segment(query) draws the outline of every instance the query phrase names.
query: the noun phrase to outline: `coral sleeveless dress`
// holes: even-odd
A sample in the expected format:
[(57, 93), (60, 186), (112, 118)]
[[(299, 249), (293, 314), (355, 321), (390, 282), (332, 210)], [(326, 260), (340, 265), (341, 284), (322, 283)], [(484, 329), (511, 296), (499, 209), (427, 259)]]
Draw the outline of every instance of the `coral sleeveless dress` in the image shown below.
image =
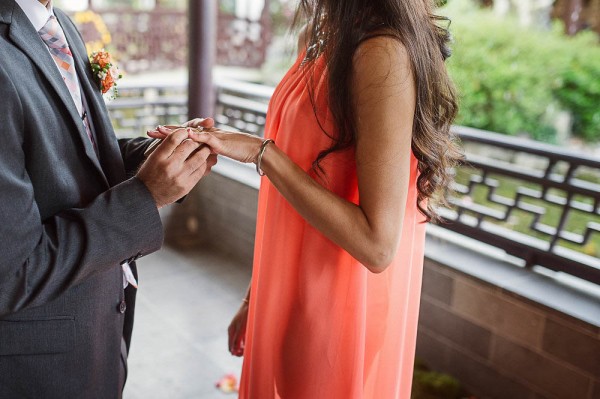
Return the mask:
[[(413, 155), (411, 162), (410, 183), (401, 240), (395, 261), (383, 273), (373, 274), (346, 252), (306, 222), (279, 193), (267, 178), (263, 178), (260, 190), (248, 326), (239, 397), (253, 399), (409, 399), (411, 390), (421, 284), (425, 230), (424, 218), (416, 207), (417, 162)], [(320, 128), (310, 100), (311, 94), (307, 88), (307, 67), (301, 67), (302, 54), (278, 86), (270, 102), (265, 132), (290, 158), (328, 189), (347, 200), (358, 204), (359, 199), (354, 150), (331, 154), (321, 162), (326, 177), (321, 180), (311, 171), (311, 164), (320, 151), (329, 147), (331, 141)], [(321, 124), (330, 133), (335, 128), (327, 104), (327, 76), (324, 60), (321, 56), (313, 64), (313, 94)]]

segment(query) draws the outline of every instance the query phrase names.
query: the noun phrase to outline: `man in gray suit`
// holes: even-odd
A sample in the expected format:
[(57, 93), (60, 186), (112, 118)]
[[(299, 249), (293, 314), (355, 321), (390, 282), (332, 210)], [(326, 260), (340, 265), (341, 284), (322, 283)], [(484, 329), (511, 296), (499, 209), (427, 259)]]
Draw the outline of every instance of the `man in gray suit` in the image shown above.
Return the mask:
[[(134, 260), (159, 249), (163, 239), (162, 226), (157, 209), (186, 195), (215, 162), (208, 149), (186, 140), (186, 131), (170, 136), (144, 161), (144, 152), (150, 141), (146, 139), (116, 140), (96, 79), (92, 74), (84, 44), (76, 28), (66, 15), (44, 0), (0, 0), (0, 398), (100, 398), (105, 399), (121, 397), (126, 374), (126, 358), (132, 331), (137, 275)], [(63, 56), (71, 67), (66, 68), (56, 59)]]

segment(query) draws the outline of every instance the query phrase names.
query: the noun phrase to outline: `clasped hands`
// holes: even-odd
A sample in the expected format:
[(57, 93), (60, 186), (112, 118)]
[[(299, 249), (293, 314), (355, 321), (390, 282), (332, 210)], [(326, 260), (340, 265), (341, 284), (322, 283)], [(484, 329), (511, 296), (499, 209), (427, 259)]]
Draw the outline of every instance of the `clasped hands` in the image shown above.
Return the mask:
[(147, 132), (148, 136), (160, 140), (139, 170), (137, 176), (146, 186), (152, 195), (158, 208), (174, 202), (188, 194), (204, 175), (208, 174), (217, 161), (217, 155), (222, 155), (244, 163), (255, 162), (263, 139), (250, 134), (229, 132), (215, 128), (213, 118), (196, 118), (180, 126), (159, 126), (155, 129)]

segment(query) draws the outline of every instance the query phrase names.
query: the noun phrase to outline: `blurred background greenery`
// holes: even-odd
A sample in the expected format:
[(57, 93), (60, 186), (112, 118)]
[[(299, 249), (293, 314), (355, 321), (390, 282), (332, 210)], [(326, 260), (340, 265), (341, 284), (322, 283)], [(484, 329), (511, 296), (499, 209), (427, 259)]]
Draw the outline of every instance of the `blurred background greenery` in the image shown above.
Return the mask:
[(574, 36), (566, 36), (562, 22), (523, 26), (515, 15), (510, 15), (500, 18), (492, 9), (478, 7), (470, 0), (451, 0), (439, 11), (452, 19), (451, 30), (454, 37), (453, 54), (448, 64), (452, 76), (460, 91), (461, 105), (457, 124), (514, 135), (526, 135), (538, 140), (556, 143), (565, 140), (559, 134), (561, 117), (571, 121), (571, 134), (586, 141), (596, 142), (600, 140), (600, 50), (597, 33), (590, 31), (583, 31)]

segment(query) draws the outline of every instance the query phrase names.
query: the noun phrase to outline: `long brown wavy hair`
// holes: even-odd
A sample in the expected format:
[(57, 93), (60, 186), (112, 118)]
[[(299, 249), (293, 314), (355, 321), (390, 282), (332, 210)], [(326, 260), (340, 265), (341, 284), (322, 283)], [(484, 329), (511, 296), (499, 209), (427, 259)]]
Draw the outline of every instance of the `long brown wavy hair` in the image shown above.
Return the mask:
[(412, 151), (418, 161), (419, 176), (417, 182), (418, 195), (417, 206), (428, 220), (437, 220), (436, 205), (445, 204), (444, 194), (453, 180), (452, 169), (462, 157), (455, 138), (449, 130), (458, 110), (457, 97), (454, 87), (447, 73), (444, 61), (450, 56), (448, 19), (433, 14), (434, 2), (430, 0), (299, 0), (293, 26), (297, 27), (304, 24), (308, 27), (306, 40), (309, 44), (318, 42), (320, 38), (326, 37), (323, 53), (328, 70), (329, 106), (337, 126), (336, 134), (322, 130), (334, 140), (332, 146), (320, 153), (313, 163), (313, 170), (320, 171), (319, 162), (331, 153), (352, 147), (356, 141), (355, 114), (352, 103), (351, 82), (354, 53), (361, 42), (367, 38), (381, 34), (392, 35), (405, 46), (411, 60), (417, 95), (413, 126)]

